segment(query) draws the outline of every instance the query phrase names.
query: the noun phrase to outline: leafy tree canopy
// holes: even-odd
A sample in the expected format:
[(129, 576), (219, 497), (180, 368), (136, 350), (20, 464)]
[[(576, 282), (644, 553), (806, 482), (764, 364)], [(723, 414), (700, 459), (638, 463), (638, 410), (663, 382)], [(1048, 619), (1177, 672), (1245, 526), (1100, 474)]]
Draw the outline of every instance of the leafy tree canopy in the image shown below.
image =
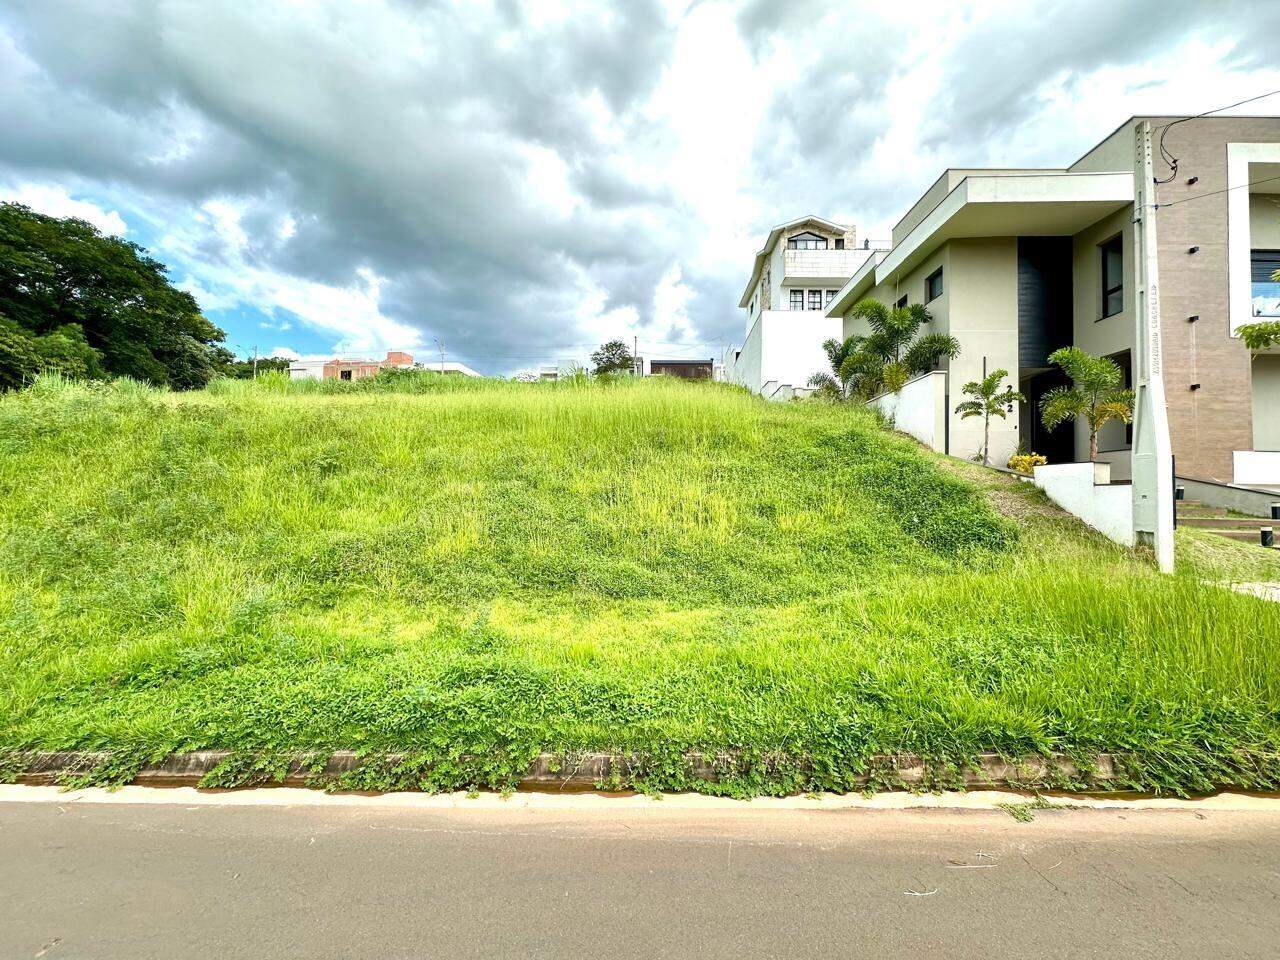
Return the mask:
[(597, 374), (634, 370), (634, 359), (626, 344), (621, 340), (613, 340), (604, 344), (591, 355), (591, 359)]
[(193, 296), (171, 286), (164, 266), (135, 243), (104, 235), (86, 221), (41, 215), (20, 204), (4, 203), (0, 205), (0, 387), (18, 385), (42, 368), (55, 367), (74, 377), (126, 376), (177, 389), (199, 388), (220, 370), (221, 360), (214, 347), (225, 335), (202, 315)]

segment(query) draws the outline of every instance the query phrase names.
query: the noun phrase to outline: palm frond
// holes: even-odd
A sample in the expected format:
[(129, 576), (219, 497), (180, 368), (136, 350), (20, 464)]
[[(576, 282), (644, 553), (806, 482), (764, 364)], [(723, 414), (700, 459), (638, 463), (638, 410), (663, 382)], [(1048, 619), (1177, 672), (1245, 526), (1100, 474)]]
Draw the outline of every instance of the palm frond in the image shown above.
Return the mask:
[(1086, 406), (1085, 397), (1073, 387), (1059, 386), (1048, 391), (1041, 397), (1041, 420), (1048, 431), (1055, 429), (1062, 423), (1073, 419), (1084, 412)]
[(954, 359), (960, 354), (960, 345), (957, 339), (948, 335), (939, 333), (929, 333), (922, 336), (912, 344), (903, 357), (903, 361), (913, 373), (923, 373), (931, 369), (940, 358)]

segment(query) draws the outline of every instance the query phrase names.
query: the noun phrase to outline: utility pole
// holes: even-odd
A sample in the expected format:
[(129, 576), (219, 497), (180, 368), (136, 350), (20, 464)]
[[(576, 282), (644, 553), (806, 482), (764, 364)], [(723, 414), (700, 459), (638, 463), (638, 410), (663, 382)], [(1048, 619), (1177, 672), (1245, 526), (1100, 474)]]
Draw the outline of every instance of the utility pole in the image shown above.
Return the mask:
[[(257, 345), (252, 346), (252, 374), (254, 380), (257, 376), (259, 349)], [(237, 343), (236, 346), (248, 355), (250, 348)]]
[(1138, 282), (1136, 286), (1134, 385), (1135, 389), (1133, 453), (1132, 502), (1135, 541), (1152, 546), (1161, 572), (1174, 571), (1174, 470), (1163, 377), (1156, 220), (1156, 197), (1151, 124), (1145, 120), (1136, 127), (1135, 160), (1134, 243)]
[(445, 344), (440, 338), (433, 338), (436, 344), (440, 354), (440, 371), (442, 375), (445, 371)]

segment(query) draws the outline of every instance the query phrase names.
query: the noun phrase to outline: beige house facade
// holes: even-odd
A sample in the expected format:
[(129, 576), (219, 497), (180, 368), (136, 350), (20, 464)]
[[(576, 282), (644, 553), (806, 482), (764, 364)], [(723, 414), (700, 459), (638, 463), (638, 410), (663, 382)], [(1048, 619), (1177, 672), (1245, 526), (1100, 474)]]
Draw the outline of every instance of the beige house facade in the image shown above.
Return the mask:
[[(1009, 371), (1009, 382), (1029, 397), (1019, 410), (991, 424), (992, 460), (1000, 465), (1021, 446), (1061, 463), (1088, 461), (1088, 429), (1080, 422), (1046, 432), (1038, 417), (1038, 399), (1064, 379), (1047, 358), (1053, 350), (1070, 344), (1117, 361), (1144, 402), (1156, 396), (1161, 406), (1149, 419), (1172, 455), (1178, 476), (1228, 485), (1280, 490), (1280, 352), (1252, 353), (1239, 338), (1240, 325), (1280, 316), (1280, 287), (1269, 276), (1280, 263), (1280, 117), (1134, 117), (1068, 167), (1047, 169), (948, 169), (894, 226), (891, 249), (873, 253), (826, 306), (825, 316), (841, 320), (843, 336), (868, 333), (853, 314), (855, 304), (869, 297), (888, 305), (924, 303), (932, 317), (930, 328), (958, 338), (961, 355), (941, 366), (946, 389), (916, 391), (938, 404), (945, 427), (933, 445), (956, 456), (971, 457), (981, 448), (982, 423), (953, 415), (964, 384), (998, 368)], [(1108, 464), (1114, 482), (1134, 477), (1134, 434), (1145, 429), (1142, 410), (1135, 425), (1110, 424), (1099, 434), (1099, 460)]]

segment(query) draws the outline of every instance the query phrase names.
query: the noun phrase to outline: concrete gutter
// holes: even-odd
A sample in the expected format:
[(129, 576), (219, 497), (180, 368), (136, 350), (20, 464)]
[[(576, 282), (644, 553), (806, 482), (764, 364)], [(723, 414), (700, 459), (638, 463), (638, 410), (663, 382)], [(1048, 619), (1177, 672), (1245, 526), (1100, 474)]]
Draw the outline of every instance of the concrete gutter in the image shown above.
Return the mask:
[[(927, 788), (939, 783), (971, 790), (1006, 787), (1056, 789), (1067, 783), (1108, 788), (1117, 780), (1116, 762), (1111, 754), (1098, 754), (1087, 771), (1065, 756), (1027, 758), (1016, 762), (990, 752), (980, 755), (974, 765), (961, 769), (935, 764), (913, 755), (877, 756), (868, 764), (868, 771), (854, 780), (855, 790), (883, 786)], [(566, 789), (590, 790), (613, 781), (629, 782), (644, 770), (643, 758), (607, 753), (565, 755), (545, 753), (536, 757), (518, 784), (522, 790)], [(31, 785), (61, 784), (90, 773), (111, 759), (108, 753), (58, 751), (18, 754), (16, 782)], [(141, 769), (129, 783), (148, 786), (200, 786), (207, 776), (236, 755), (230, 750), (205, 750), (172, 755), (160, 763)], [(367, 759), (351, 751), (336, 751), (331, 754), (301, 753), (283, 766), (283, 775), (248, 778), (255, 783), (268, 782), (285, 786), (315, 786), (358, 770)], [(688, 756), (688, 775), (709, 782), (716, 782), (726, 761), (733, 757)], [(383, 767), (396, 765), (403, 756), (383, 755), (373, 758)]]

